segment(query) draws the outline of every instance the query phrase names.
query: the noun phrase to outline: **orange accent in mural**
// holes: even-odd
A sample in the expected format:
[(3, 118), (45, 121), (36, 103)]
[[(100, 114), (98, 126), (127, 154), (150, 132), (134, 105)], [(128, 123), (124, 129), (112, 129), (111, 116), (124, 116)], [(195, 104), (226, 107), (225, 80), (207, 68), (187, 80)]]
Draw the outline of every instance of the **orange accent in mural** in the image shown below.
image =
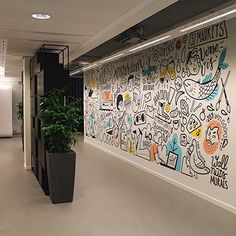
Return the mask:
[(102, 95), (102, 100), (107, 101), (113, 100), (113, 96), (111, 92), (103, 92)]
[(158, 146), (155, 142), (151, 147), (150, 152), (150, 161), (153, 162), (155, 161), (155, 154), (158, 153)]
[(216, 120), (211, 120), (208, 125), (206, 131), (206, 135), (203, 144), (204, 149), (207, 154), (210, 155), (214, 154), (217, 151), (223, 131), (222, 129), (222, 125)]

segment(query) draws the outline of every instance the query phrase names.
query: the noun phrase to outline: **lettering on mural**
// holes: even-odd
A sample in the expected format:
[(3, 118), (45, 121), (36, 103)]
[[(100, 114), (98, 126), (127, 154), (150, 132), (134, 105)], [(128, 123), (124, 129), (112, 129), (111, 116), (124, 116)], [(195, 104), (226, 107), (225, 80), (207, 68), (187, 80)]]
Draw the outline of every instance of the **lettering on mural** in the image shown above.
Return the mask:
[(159, 168), (167, 168), (171, 171), (175, 171), (193, 179), (210, 177), (210, 183), (228, 190), (228, 174), (225, 169), (230, 162), (230, 158), (228, 154), (229, 140), (228, 128), (231, 117), (231, 105), (227, 95), (228, 84), (230, 80), (230, 67), (228, 59), (228, 47), (224, 39), (228, 37), (226, 22), (222, 22), (169, 41), (133, 55), (128, 56), (85, 73), (85, 130), (87, 136), (98, 139), (102, 142), (120, 149), (146, 161), (150, 161)]
[(228, 36), (225, 22), (220, 22), (220, 23), (204, 28), (191, 33), (190, 32), (189, 43), (189, 48), (190, 48), (202, 45), (208, 43), (227, 38)]
[(212, 156), (210, 179), (210, 184), (220, 187), (224, 189), (228, 189), (227, 172), (226, 173), (228, 166), (227, 168), (229, 157), (229, 156), (224, 154), (220, 159), (220, 156), (218, 155)]

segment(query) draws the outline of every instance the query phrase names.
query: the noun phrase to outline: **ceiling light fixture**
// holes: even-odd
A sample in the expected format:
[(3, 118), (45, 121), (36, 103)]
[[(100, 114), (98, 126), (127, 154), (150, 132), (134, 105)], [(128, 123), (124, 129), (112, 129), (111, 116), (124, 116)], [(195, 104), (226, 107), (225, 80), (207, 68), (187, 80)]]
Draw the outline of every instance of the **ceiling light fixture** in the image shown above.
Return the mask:
[(142, 48), (150, 45), (163, 40), (172, 37), (168, 35), (169, 36), (165, 36), (154, 40), (139, 46), (129, 50), (129, 52), (132, 52)]
[(82, 68), (83, 72), (84, 71), (86, 70), (97, 66), (96, 62), (95, 64), (93, 64), (89, 66)]
[(34, 13), (33, 15), (32, 13), (32, 18), (40, 20), (46, 20), (51, 18), (51, 15), (44, 13)]
[(70, 76), (72, 76), (80, 73), (81, 72), (83, 71), (80, 69), (78, 70), (76, 70), (70, 73)]
[(188, 27), (184, 29), (179, 30), (182, 32), (183, 32), (187, 31), (191, 29), (202, 25), (213, 21), (223, 17), (226, 16), (227, 16), (236, 12), (236, 9), (235, 9), (233, 10), (232, 10), (222, 14), (209, 19), (196, 24)]
[(101, 61), (101, 63), (103, 63), (114, 59), (120, 57), (124, 55), (124, 53), (120, 53), (120, 54), (115, 55), (107, 58)]

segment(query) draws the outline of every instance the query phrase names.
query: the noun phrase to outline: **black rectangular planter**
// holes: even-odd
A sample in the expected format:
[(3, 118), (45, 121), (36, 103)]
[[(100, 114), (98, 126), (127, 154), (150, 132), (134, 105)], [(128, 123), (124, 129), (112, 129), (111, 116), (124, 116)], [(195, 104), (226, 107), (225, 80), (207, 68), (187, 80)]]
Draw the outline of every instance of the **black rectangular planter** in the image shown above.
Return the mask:
[(49, 193), (52, 203), (59, 203), (72, 202), (73, 200), (74, 185), (75, 173), (76, 156), (75, 152), (71, 150), (70, 152), (62, 153), (50, 153), (46, 152), (46, 158), (48, 177)]

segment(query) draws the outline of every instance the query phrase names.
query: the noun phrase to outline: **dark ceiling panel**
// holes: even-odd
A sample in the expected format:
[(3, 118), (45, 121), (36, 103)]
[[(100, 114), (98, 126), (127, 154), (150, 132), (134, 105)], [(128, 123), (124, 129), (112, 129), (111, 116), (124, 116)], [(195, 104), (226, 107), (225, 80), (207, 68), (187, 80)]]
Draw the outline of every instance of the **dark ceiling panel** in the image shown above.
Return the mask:
[(131, 46), (158, 35), (175, 28), (186, 23), (191, 20), (196, 19), (220, 9), (224, 8), (231, 5), (235, 3), (236, 1), (228, 0), (180, 0), (175, 3), (155, 14), (146, 19), (109, 40), (100, 45), (88, 52), (72, 61), (70, 66), (70, 70), (72, 71), (81, 67), (80, 61), (86, 61), (91, 63), (102, 58)]

